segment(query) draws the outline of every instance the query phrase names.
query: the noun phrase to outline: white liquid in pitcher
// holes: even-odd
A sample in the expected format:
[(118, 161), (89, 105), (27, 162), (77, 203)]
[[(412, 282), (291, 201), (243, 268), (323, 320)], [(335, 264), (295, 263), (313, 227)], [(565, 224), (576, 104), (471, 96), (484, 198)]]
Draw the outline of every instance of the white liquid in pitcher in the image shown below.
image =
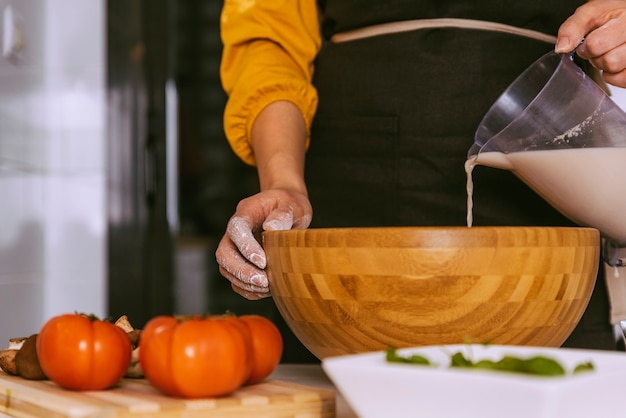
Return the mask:
[(477, 158), (473, 157), (466, 162), (465, 167), (468, 177), (467, 189), (468, 195), (468, 210), (467, 219), (468, 227), (472, 225), (472, 200), (473, 186), (471, 176), (474, 165), (481, 165), (512, 170), (517, 176), (555, 208), (578, 225), (596, 228), (606, 237), (621, 246), (626, 244), (626, 194), (623, 189), (626, 185), (626, 147), (615, 148), (585, 148), (516, 152), (507, 154), (496, 152), (480, 152)]

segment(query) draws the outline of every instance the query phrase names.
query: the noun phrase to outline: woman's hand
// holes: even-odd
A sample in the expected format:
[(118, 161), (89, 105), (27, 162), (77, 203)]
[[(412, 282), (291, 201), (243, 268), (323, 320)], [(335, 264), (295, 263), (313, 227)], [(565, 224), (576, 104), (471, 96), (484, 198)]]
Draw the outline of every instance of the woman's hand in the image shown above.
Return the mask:
[(603, 71), (603, 77), (606, 82), (621, 87), (626, 87), (626, 0), (592, 0), (577, 9), (574, 14), (560, 26), (555, 50), (559, 53), (572, 52), (575, 48), (577, 54), (582, 58), (590, 61), (593, 66)]
[(285, 190), (270, 189), (242, 200), (238, 205), (235, 213), (228, 222), (226, 232), (219, 245), (216, 252), (216, 258), (219, 265), (220, 273), (229, 280), (234, 291), (248, 299), (259, 299), (270, 296), (269, 283), (265, 270), (266, 264), (266, 255), (257, 238), (263, 230), (277, 230), (304, 229), (309, 226), (312, 216), (312, 209), (307, 196), (301, 193)]
[(265, 107), (257, 117), (252, 128), (252, 143), (259, 176), (261, 192), (240, 201), (234, 214), (228, 222), (225, 235), (218, 246), (216, 257), (222, 275), (230, 281), (234, 291), (249, 299), (258, 299), (270, 296), (268, 279), (264, 270), (266, 266), (266, 256), (259, 241), (260, 233), (265, 230), (306, 229), (312, 220), (312, 209), (308, 196), (304, 178), (304, 158), (307, 133), (305, 123), (300, 110), (293, 103), (286, 101), (276, 101)]

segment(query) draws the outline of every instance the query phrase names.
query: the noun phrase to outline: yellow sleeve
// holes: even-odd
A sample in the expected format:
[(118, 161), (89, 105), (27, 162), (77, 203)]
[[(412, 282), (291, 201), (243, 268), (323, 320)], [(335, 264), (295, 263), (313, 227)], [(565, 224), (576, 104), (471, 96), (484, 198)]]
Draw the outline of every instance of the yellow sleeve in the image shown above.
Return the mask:
[[(311, 83), (313, 72), (313, 62), (321, 44), (317, 5), (315, 0), (225, 0), (221, 16), (221, 31), (223, 50), (220, 72), (223, 87), (229, 97), (224, 111), (224, 130), (234, 152), (247, 164), (256, 165), (251, 143), (250, 133), (253, 122), (262, 109), (270, 103), (281, 100), (291, 101), (301, 110), (308, 132), (317, 106), (317, 93)], [(307, 134), (307, 147), (309, 139)]]

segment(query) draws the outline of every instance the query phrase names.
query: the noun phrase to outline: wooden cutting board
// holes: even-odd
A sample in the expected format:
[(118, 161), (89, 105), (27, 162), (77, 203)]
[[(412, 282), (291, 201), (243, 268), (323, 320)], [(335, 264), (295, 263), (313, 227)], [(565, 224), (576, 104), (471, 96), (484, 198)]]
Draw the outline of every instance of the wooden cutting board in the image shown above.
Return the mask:
[(330, 418), (335, 417), (335, 392), (331, 390), (276, 380), (269, 380), (240, 389), (229, 396), (214, 398), (188, 400), (165, 396), (143, 379), (124, 379), (114, 388), (104, 391), (88, 391), (80, 392), (66, 390), (49, 381), (30, 381), (16, 376), (12, 376), (0, 371), (0, 412), (22, 418), (82, 418), (103, 417), (112, 418), (131, 417), (158, 418), (181, 417), (190, 418), (201, 417), (205, 418), (216, 417), (232, 418), (253, 417), (267, 417)]

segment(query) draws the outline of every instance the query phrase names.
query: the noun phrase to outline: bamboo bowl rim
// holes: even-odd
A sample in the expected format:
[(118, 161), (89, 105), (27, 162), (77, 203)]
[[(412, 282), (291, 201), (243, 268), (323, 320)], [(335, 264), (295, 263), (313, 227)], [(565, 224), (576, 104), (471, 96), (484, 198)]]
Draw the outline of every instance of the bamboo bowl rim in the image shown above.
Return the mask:
[[(579, 246), (581, 240), (600, 245), (600, 232), (595, 228), (579, 226), (417, 226), (371, 226), (369, 227), (345, 227), (315, 228), (267, 231), (262, 232), (263, 244), (282, 246), (287, 238), (290, 246), (298, 246), (313, 247), (322, 243), (326, 246), (334, 246), (357, 247), (367, 246), (373, 243), (380, 247), (428, 247), (456, 246), (461, 242), (465, 246), (483, 246), (493, 244), (500, 246), (526, 246), (536, 241), (539, 233), (544, 241), (547, 234), (552, 234), (546, 241), (555, 246), (570, 244), (569, 240), (574, 239)], [(316, 237), (325, 237), (323, 241), (311, 240)]]

